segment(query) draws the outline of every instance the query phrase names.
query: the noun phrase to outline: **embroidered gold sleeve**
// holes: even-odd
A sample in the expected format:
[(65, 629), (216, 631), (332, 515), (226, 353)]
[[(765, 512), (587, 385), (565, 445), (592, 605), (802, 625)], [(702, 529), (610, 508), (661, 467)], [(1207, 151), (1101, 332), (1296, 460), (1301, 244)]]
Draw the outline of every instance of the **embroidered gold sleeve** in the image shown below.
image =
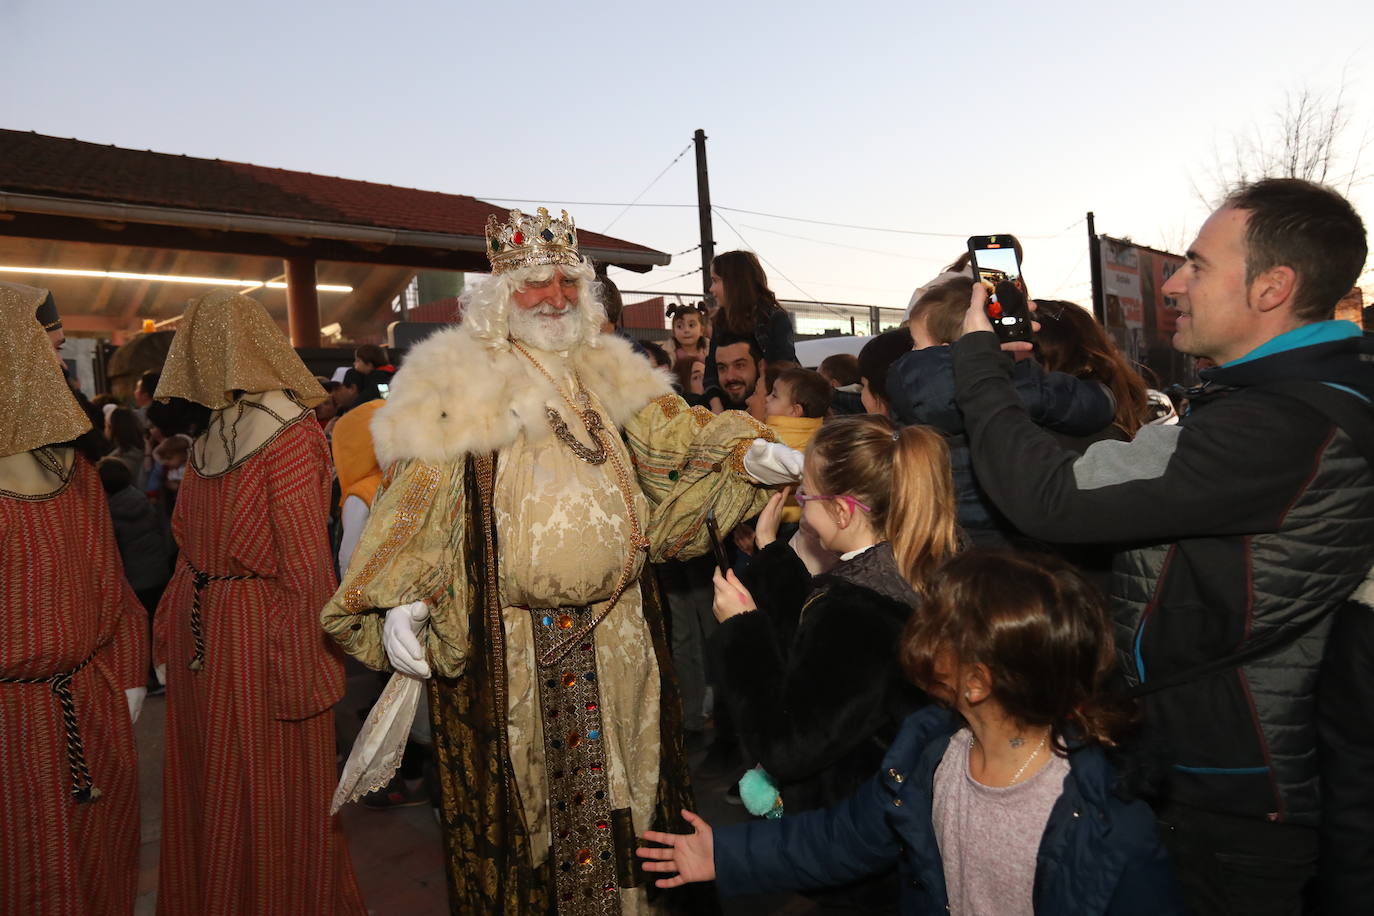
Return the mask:
[(429, 626), (420, 634), (435, 673), (451, 677), (461, 673), (467, 649), (466, 579), (461, 568), (464, 526), (461, 519), (463, 488), (461, 464), (438, 465), (404, 459), (393, 464), (386, 473), (351, 562), (337, 591), (320, 615), (325, 630), (349, 653), (370, 667), (383, 671), (390, 667), (381, 639), (385, 612), (395, 606), (423, 600), (431, 606)]
[(760, 510), (771, 493), (744, 474), (743, 456), (755, 438), (777, 441), (772, 431), (742, 411), (727, 411), (717, 416), (703, 407), (690, 407), (677, 395), (665, 395), (645, 406), (625, 427), (626, 440), (634, 458), (639, 482), (653, 509), (648, 529), (651, 542), (650, 559), (657, 562), (667, 559), (686, 559), (704, 554), (709, 548), (709, 538), (703, 523), (707, 511), (713, 507), (722, 533)]

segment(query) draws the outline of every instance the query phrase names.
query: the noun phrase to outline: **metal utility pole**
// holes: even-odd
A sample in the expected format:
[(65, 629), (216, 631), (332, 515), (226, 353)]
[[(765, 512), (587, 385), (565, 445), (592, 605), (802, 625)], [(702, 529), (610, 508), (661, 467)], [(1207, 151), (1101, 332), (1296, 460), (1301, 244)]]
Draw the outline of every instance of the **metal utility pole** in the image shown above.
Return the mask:
[(694, 134), (697, 176), (699, 219), (701, 246), (703, 298), (709, 299), (710, 279), (710, 271), (714, 256), (714, 245), (712, 227), (711, 210), (704, 130), (698, 128)]
[(1089, 251), (1091, 286), (1092, 302), (1092, 310), (1099, 323), (1105, 323), (1105, 303), (1099, 242), (1095, 229), (1095, 220), (1093, 211), (1089, 211), (1086, 215), (1086, 221), (1089, 240)]

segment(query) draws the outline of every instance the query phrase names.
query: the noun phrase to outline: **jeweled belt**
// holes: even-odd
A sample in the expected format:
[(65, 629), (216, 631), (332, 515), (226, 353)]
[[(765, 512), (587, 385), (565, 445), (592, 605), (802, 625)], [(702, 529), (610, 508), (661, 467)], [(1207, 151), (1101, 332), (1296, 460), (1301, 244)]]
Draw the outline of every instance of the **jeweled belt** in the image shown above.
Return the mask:
[(183, 558), (184, 563), (192, 575), (193, 592), (191, 610), (191, 624), (195, 647), (194, 656), (188, 666), (191, 671), (199, 671), (204, 668), (205, 646), (201, 614), (201, 601), (203, 589), (211, 582), (227, 582), (242, 581), (263, 578), (255, 574), (225, 575), (213, 575), (200, 570)]
[(27, 678), (0, 676), (0, 684), (14, 684), (27, 685), (48, 684), (60, 705), (66, 737), (66, 747), (74, 801), (78, 803), (93, 802), (101, 797), (101, 791), (95, 786), (84, 753), (84, 747), (80, 733), (71, 686), (73, 678), (94, 659), (94, 653), (69, 671), (45, 677)]
[(608, 916), (621, 913), (619, 889), (638, 886), (639, 880), (633, 867), (634, 828), (630, 808), (612, 810), (600, 708), (599, 681), (594, 632), (588, 630), (574, 647), (555, 652), (571, 633), (580, 631), (591, 615), (591, 607), (531, 608), (536, 658), (558, 656), (538, 666), (540, 704), (551, 827), (551, 861), (554, 870), (556, 905), (559, 916)]

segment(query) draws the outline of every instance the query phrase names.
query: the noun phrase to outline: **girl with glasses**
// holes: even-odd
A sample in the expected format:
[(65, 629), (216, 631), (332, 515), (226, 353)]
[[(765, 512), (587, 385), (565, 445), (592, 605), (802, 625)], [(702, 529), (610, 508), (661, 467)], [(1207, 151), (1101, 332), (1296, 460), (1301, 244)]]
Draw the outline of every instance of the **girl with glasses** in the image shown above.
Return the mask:
[[(924, 703), (924, 696), (901, 677), (896, 653), (902, 628), (921, 605), (928, 580), (939, 563), (957, 549), (955, 510), (948, 452), (942, 436), (927, 427), (895, 428), (885, 416), (855, 416), (832, 419), (817, 431), (807, 450), (801, 489), (802, 521), (825, 549), (839, 556), (839, 565), (813, 580), (791, 546), (776, 537), (787, 490), (775, 495), (761, 515), (755, 532), (759, 548), (742, 583), (733, 573), (715, 572), (715, 614), (722, 624), (716, 637), (721, 651), (723, 691), (748, 758), (758, 762), (778, 793), (763, 783), (763, 807), (779, 798), (787, 815), (839, 802), (870, 776), (907, 714)], [(828, 904), (870, 907), (896, 898), (892, 874), (819, 895)], [(752, 773), (744, 787), (764, 779)]]

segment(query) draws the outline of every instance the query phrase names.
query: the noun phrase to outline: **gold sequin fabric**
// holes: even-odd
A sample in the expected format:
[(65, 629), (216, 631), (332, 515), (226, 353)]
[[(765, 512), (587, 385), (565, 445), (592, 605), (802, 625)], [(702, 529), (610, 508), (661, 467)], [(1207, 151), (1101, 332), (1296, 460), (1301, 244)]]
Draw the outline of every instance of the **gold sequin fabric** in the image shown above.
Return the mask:
[(326, 394), (261, 304), (249, 297), (219, 288), (189, 303), (171, 345), (155, 396), (159, 399), (181, 397), (217, 410), (233, 404), (235, 390), (253, 393), (281, 390), (291, 390), (305, 406), (312, 407), (326, 399)]
[(36, 318), (36, 309), (47, 297), (47, 291), (17, 284), (0, 283), (0, 353), (5, 354), (7, 377), (0, 389), (0, 458), (19, 454), (47, 445), (69, 441), (87, 431), (92, 425), (71, 392), (55, 359), (51, 343)]

